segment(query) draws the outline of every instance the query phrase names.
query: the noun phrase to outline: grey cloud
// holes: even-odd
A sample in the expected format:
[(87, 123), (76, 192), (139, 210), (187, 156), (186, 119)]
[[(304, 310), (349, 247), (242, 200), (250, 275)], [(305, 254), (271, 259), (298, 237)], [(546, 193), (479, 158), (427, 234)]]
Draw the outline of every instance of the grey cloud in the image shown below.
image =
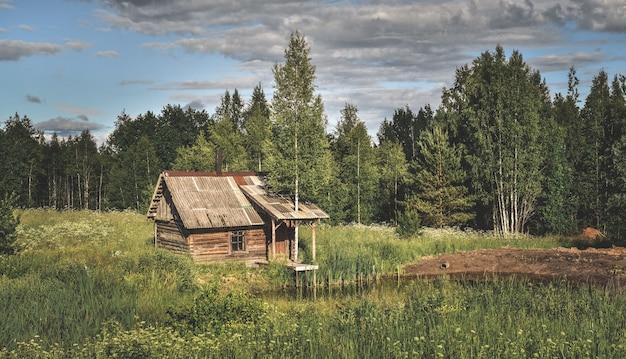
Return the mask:
[(101, 57), (115, 58), (119, 55), (117, 51), (98, 51), (97, 53), (96, 51), (96, 56)]
[(0, 61), (17, 61), (24, 57), (38, 55), (54, 55), (59, 53), (62, 51), (62, 47), (56, 44), (44, 42), (29, 42), (14, 40), (0, 40)]
[(567, 15), (560, 4), (555, 4), (555, 5), (551, 7), (544, 11), (542, 15), (547, 21), (560, 25), (564, 25), (566, 20)]
[(11, 0), (0, 0), (0, 8), (9, 9), (13, 9), (13, 7), (10, 3)]
[(592, 52), (584, 52), (579, 51), (563, 55), (552, 54), (540, 57), (538, 57), (528, 60), (529, 64), (537, 68), (541, 68), (544, 72), (554, 70), (561, 70), (569, 68), (573, 66), (580, 67), (590, 64), (602, 62), (605, 58), (604, 54), (598, 51)]
[(26, 98), (28, 102), (37, 103), (42, 103), (42, 101), (39, 97), (30, 95), (27, 95)]
[(80, 40), (77, 40), (65, 39), (65, 45), (76, 51), (82, 51), (89, 48), (93, 46), (93, 44), (89, 42)]
[(538, 15), (534, 9), (534, 5), (530, 0), (525, 0), (522, 4), (522, 2), (510, 4), (502, 4), (496, 16), (492, 17), (491, 22), (491, 26), (497, 29), (525, 26), (531, 26), (540, 22)]
[(54, 132), (62, 136), (77, 134), (85, 130), (94, 131), (103, 129), (105, 127), (96, 123), (89, 122), (89, 119), (84, 115), (80, 115), (76, 118), (58, 117), (46, 121), (35, 123), (34, 127), (40, 130), (51, 133)]
[[(429, 103), (435, 108), (440, 100), (442, 86), (453, 81), (454, 69), (472, 61), (478, 53), (491, 50), (499, 43), (509, 52), (530, 45), (536, 48), (563, 40), (562, 25), (574, 23), (583, 28), (617, 31), (626, 24), (623, 5), (608, 1), (590, 0), (510, 0), (336, 1), (314, 2), (279, 0), (262, 1), (250, 0), (220, 0), (208, 2), (203, 0), (111, 0), (108, 7), (95, 13), (107, 25), (146, 34), (158, 35), (163, 34), (174, 35), (172, 41), (146, 43), (142, 46), (177, 55), (177, 51), (218, 54), (237, 61), (252, 76), (214, 81), (192, 80), (153, 86), (152, 90), (168, 90), (188, 93), (195, 90), (223, 93), (224, 89), (243, 88), (260, 82), (271, 85), (272, 77), (268, 70), (274, 64), (283, 60), (284, 50), (291, 32), (298, 30), (302, 32), (311, 46), (311, 60), (317, 67), (317, 82), (329, 116), (335, 116), (347, 101), (356, 105), (363, 119), (372, 123), (382, 120), (384, 109), (390, 117), (394, 110), (388, 106), (419, 106)], [(540, 66), (539, 70), (548, 71), (570, 61), (586, 64), (602, 60), (602, 54), (579, 52), (564, 58), (534, 58), (531, 64)], [(387, 87), (388, 82), (406, 84), (399, 90)], [(429, 87), (427, 91), (415, 91), (419, 84)], [(188, 97), (182, 104), (192, 101)]]
[(609, 1), (587, 0), (571, 0), (575, 5), (569, 8), (569, 16), (573, 19), (584, 29), (594, 31), (626, 32), (626, 5), (623, 0)]
[(186, 108), (190, 108), (196, 110), (201, 110), (205, 108), (205, 105), (199, 100), (196, 100), (192, 101), (183, 107)]

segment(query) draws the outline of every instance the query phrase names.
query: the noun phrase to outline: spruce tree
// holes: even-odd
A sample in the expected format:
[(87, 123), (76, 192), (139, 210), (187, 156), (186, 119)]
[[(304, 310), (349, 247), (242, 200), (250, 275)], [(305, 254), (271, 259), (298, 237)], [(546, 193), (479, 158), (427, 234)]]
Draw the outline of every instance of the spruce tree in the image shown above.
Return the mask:
[(433, 128), (423, 132), (417, 144), (419, 154), (414, 164), (417, 168), (411, 192), (404, 203), (404, 209), (410, 212), (414, 211), (418, 213), (423, 225), (441, 228), (447, 226), (465, 225), (473, 216), (471, 210), (473, 206), (473, 201), (464, 184), (466, 180), (466, 174), (461, 165), (461, 152), (457, 146), (449, 143), (448, 133), (437, 126)]
[(376, 186), (378, 182), (378, 172), (374, 150), (371, 145), (372, 140), (368, 133), (364, 122), (358, 118), (358, 110), (355, 105), (347, 104), (341, 111), (341, 118), (336, 127), (335, 136), (332, 146), (335, 159), (338, 169), (338, 179), (341, 185), (333, 190), (342, 190), (345, 194), (340, 197), (341, 203), (342, 221), (361, 223), (370, 223), (373, 219), (375, 206), (374, 202)]
[(243, 131), (243, 143), (252, 169), (256, 166), (256, 170), (260, 172), (265, 170), (265, 162), (271, 152), (271, 131), (270, 112), (269, 107), (260, 84), (254, 88), (252, 98), (244, 113)]

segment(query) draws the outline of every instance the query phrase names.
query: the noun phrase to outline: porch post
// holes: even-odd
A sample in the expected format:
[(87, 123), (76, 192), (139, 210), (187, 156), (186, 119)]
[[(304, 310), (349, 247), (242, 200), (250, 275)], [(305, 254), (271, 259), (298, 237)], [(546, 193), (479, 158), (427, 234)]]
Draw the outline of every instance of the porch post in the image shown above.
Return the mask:
[(312, 260), (314, 264), (316, 260), (316, 237), (315, 224), (315, 220), (314, 220), (311, 225), (311, 229), (312, 247)]
[(272, 218), (271, 221), (271, 230), (272, 250), (272, 259), (275, 259), (276, 257), (276, 230), (274, 218)]

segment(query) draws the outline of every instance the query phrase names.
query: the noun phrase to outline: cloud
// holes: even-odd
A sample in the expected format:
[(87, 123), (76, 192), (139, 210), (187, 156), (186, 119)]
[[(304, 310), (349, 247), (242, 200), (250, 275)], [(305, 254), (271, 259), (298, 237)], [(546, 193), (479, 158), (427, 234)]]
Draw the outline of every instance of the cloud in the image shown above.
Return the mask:
[(560, 70), (566, 69), (573, 66), (577, 67), (581, 67), (585, 65), (603, 62), (605, 59), (605, 55), (599, 51), (589, 52), (576, 51), (564, 54), (559, 54), (553, 53), (543, 56), (536, 57), (528, 61), (535, 67), (543, 69), (543, 71)]
[(45, 121), (32, 124), (37, 129), (50, 133), (56, 133), (61, 136), (65, 136), (78, 134), (85, 130), (94, 131), (100, 130), (105, 127), (96, 123), (90, 122), (86, 116), (82, 115), (77, 118), (60, 117), (61, 116)]
[(96, 51), (96, 56), (102, 57), (115, 58), (119, 55), (117, 51), (98, 51), (97, 53)]
[(22, 24), (18, 25), (16, 27), (22, 30), (32, 32), (34, 31), (34, 28), (28, 25)]
[(76, 51), (82, 51), (89, 48), (93, 46), (93, 44), (89, 42), (81, 40), (64, 39), (66, 46)]
[(42, 101), (39, 97), (30, 95), (27, 95), (26, 97), (28, 102), (35, 103), (42, 103)]
[[(498, 43), (508, 52), (530, 48), (536, 50), (531, 64), (542, 71), (562, 70), (562, 66), (583, 66), (608, 60), (603, 52), (574, 46), (549, 52), (556, 44), (563, 45), (571, 34), (587, 30), (619, 32), (626, 32), (626, 0), (428, 0), (416, 1), (394, 0), (357, 0), (316, 2), (275, 0), (264, 1), (248, 0), (217, 0), (209, 2), (201, 0), (107, 0), (106, 6), (93, 13), (107, 26), (150, 35), (167, 35), (166, 40), (147, 42), (142, 46), (176, 56), (183, 53), (220, 55), (238, 64), (242, 76), (209, 81), (202, 78), (155, 85), (150, 89), (183, 92), (244, 89), (258, 83), (272, 84), (273, 78), (270, 70), (274, 64), (284, 61), (284, 51), (291, 33), (297, 30), (304, 34), (311, 49), (310, 57), (316, 68), (318, 90), (324, 97), (326, 113), (335, 118), (346, 102), (356, 105), (362, 118), (372, 124), (392, 115), (394, 108), (409, 104), (418, 108), (428, 102), (435, 109), (440, 101), (442, 88), (454, 80), (454, 69), (471, 62), (480, 52), (493, 50)], [(207, 97), (203, 103), (211, 105)]]
[(575, 5), (570, 11), (571, 15), (578, 23), (582, 28), (593, 31), (605, 31), (621, 33), (626, 31), (626, 5), (623, 0), (610, 1), (596, 0), (571, 0)]
[(183, 107), (186, 108), (190, 108), (196, 110), (201, 110), (205, 108), (205, 105), (199, 100), (195, 100), (188, 103), (188, 104)]
[(16, 40), (10, 40), (0, 39), (0, 61), (17, 61), (23, 58), (23, 57), (39, 55), (54, 55), (59, 53), (62, 51), (62, 47), (56, 44), (45, 42), (28, 42)]

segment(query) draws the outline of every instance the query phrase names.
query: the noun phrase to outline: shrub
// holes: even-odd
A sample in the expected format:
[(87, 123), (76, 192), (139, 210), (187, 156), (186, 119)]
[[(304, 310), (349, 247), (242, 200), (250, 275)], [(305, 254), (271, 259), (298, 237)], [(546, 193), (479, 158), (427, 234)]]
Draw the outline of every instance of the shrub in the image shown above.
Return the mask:
[(10, 196), (5, 195), (4, 199), (0, 200), (0, 254), (13, 254), (15, 250), (13, 245), (17, 238), (17, 228), (19, 224), (19, 217), (15, 216), (13, 208), (16, 198), (15, 194)]
[(263, 313), (263, 307), (260, 301), (244, 290), (224, 292), (220, 291), (217, 281), (208, 284), (196, 297), (192, 303), (168, 310), (168, 314), (170, 318), (168, 325), (173, 327), (182, 332), (190, 331), (196, 334), (205, 333), (211, 333), (215, 335), (219, 335), (225, 326), (233, 324), (252, 324), (256, 323)]
[(401, 237), (406, 238), (420, 234), (421, 225), (421, 221), (417, 212), (413, 211), (406, 211), (399, 214), (398, 219), (398, 224), (396, 228), (396, 231)]

